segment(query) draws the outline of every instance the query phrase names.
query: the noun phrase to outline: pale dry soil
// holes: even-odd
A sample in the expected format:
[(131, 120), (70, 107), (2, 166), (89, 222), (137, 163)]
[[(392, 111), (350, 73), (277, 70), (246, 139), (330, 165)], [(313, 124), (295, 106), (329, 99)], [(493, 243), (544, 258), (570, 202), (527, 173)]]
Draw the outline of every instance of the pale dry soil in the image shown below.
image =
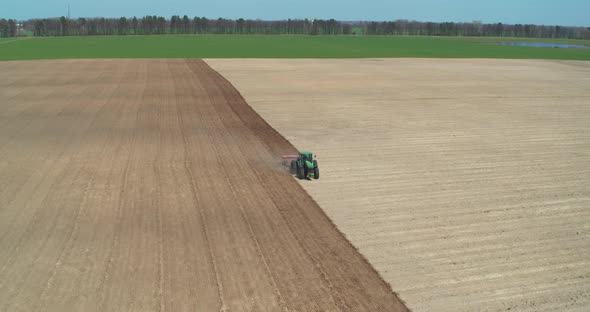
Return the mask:
[(405, 307), (376, 272), (337, 230), (321, 209), (290, 175), (277, 167), (275, 161), (281, 153), (293, 151), (293, 147), (252, 110), (230, 83), (200, 60), (62, 60), (50, 61), (0, 62), (0, 311), (369, 311), (406, 311)]
[(339, 228), (401, 296), (411, 310), (419, 311), (590, 311), (590, 62), (519, 60), (363, 59), (359, 60), (206, 60), (209, 64), (231, 81), (255, 110), (298, 148), (317, 152), (321, 171), (321, 180), (301, 183)]

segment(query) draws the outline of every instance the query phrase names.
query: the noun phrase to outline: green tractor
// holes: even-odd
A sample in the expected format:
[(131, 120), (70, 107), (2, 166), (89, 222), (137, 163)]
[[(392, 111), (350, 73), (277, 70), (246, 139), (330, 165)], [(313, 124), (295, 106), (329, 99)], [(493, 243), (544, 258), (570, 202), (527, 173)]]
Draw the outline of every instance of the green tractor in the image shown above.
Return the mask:
[(294, 172), (299, 179), (319, 179), (319, 169), (317, 161), (314, 156), (312, 152), (300, 151), (298, 155), (291, 157), (296, 159), (291, 160), (291, 172)]

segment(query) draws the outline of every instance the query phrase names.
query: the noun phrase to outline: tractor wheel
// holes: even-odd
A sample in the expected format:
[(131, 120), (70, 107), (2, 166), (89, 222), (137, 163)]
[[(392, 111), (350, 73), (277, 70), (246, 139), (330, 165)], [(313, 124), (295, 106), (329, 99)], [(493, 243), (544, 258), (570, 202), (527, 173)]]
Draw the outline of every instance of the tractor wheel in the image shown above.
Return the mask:
[(302, 179), (306, 176), (305, 175), (304, 168), (297, 163), (296, 170), (297, 168), (297, 178)]
[(316, 160), (313, 161), (314, 166), (313, 171), (314, 169), (314, 179), (319, 179), (319, 168)]

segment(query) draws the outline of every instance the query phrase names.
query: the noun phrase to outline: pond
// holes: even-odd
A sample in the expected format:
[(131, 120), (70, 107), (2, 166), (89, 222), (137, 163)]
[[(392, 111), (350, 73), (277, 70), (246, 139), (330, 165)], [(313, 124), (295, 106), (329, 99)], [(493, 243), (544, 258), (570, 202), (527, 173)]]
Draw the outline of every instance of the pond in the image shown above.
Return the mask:
[(555, 43), (533, 42), (499, 42), (500, 45), (510, 46), (527, 47), (548, 48), (561, 48), (565, 49), (578, 48), (587, 48), (589, 47), (584, 45), (566, 44)]

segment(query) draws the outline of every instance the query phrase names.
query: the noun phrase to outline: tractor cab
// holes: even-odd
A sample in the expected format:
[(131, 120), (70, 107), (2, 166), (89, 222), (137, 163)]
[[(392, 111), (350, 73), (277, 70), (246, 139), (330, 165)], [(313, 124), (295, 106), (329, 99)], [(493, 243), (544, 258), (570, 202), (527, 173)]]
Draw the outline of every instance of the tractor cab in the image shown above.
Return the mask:
[(301, 151), (299, 154), (299, 159), (300, 157), (303, 161), (307, 161), (312, 162), (313, 160), (313, 153), (311, 152)]

